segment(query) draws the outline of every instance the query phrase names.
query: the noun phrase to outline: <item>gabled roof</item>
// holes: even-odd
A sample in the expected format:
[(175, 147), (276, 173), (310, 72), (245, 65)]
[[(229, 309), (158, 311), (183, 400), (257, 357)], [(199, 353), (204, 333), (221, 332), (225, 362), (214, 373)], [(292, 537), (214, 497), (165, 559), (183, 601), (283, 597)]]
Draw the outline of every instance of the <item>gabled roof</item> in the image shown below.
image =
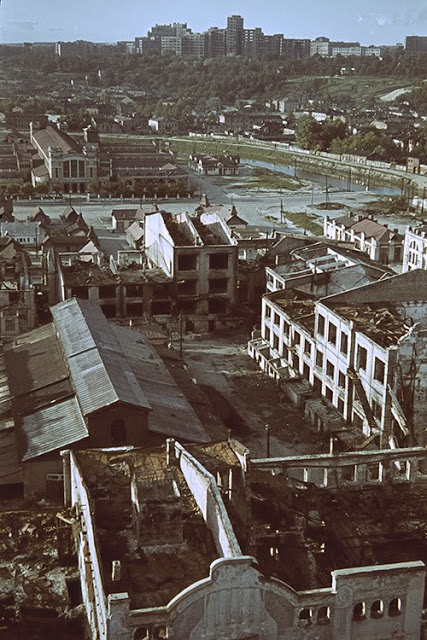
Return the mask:
[(83, 414), (86, 415), (119, 401), (146, 409), (152, 409), (132, 370), (110, 325), (99, 307), (91, 302), (73, 298), (51, 308), (52, 317), (66, 356), (72, 379)]
[(373, 238), (378, 241), (383, 241), (387, 242), (394, 238), (398, 238), (398, 234), (390, 230), (386, 227), (369, 218), (365, 218), (355, 223), (350, 228), (357, 233), (363, 232), (368, 238)]

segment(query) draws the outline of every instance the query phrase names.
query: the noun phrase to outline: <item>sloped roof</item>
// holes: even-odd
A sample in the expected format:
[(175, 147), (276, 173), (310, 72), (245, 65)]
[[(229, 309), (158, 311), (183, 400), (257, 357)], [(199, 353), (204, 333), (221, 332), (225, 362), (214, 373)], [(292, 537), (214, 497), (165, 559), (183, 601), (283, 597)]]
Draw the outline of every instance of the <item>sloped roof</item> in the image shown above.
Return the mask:
[(388, 228), (380, 224), (375, 221), (368, 218), (365, 218), (351, 225), (351, 229), (358, 233), (362, 232), (369, 238), (373, 238), (378, 241), (388, 241), (393, 238), (397, 238), (398, 234), (389, 230)]
[(198, 417), (165, 365), (144, 334), (125, 327), (114, 326), (113, 330), (119, 341), (130, 364), (152, 407), (149, 422), (149, 430), (194, 442), (209, 442), (210, 438), (204, 428)]
[(152, 409), (134, 374), (110, 325), (98, 306), (88, 301), (73, 298), (51, 308), (54, 323), (59, 335), (68, 363), (72, 379), (82, 411), (86, 415), (119, 401), (146, 409)]
[(44, 408), (27, 416), (22, 417), (18, 436), (22, 459), (24, 461), (67, 446), (84, 438), (89, 435), (87, 428), (76, 398), (75, 397)]

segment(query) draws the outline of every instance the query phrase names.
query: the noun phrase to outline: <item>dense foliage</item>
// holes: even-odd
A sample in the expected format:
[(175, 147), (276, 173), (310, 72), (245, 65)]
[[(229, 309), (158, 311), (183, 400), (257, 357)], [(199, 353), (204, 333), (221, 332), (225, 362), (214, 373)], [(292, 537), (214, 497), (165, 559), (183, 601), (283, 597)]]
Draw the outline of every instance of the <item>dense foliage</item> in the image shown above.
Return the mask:
[[(427, 56), (408, 56), (402, 48), (381, 59), (374, 57), (361, 57), (345, 58), (338, 56), (332, 59), (315, 56), (311, 58), (296, 60), (281, 58), (269, 58), (255, 59), (243, 57), (206, 59), (181, 58), (171, 54), (162, 56), (121, 54), (93, 55), (86, 57), (60, 57), (49, 54), (24, 53), (20, 56), (0, 57), (1, 66), (8, 74), (13, 70), (15, 77), (31, 82), (38, 78), (43, 79), (53, 86), (71, 74), (74, 78), (82, 76), (88, 85), (102, 87), (121, 86), (132, 87), (144, 91), (154, 99), (190, 100), (197, 104), (216, 100), (223, 104), (233, 104), (239, 99), (264, 99), (268, 97), (283, 97), (288, 91), (287, 82), (294, 78), (301, 78), (297, 91), (303, 95), (321, 90), (328, 84), (328, 78), (337, 76), (344, 66), (357, 76), (406, 78), (412, 82), (424, 77)], [(421, 89), (413, 99), (425, 102), (425, 90)]]

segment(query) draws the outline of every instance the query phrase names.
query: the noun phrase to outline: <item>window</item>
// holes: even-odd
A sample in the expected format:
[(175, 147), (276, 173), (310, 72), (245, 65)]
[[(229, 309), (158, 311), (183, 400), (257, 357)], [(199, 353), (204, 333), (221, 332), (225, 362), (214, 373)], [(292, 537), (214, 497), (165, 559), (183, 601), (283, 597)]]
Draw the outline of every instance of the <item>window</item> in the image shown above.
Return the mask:
[(268, 305), (266, 305), (265, 310), (265, 318), (271, 318), (272, 312), (272, 310), (270, 306)]
[(385, 369), (385, 363), (380, 359), (376, 357), (375, 356), (374, 373), (374, 379), (382, 383), (383, 384), (384, 383)]
[(320, 368), (323, 368), (323, 354), (322, 352), (317, 350), (316, 353), (316, 366)]
[(221, 299), (211, 298), (208, 302), (208, 310), (209, 314), (223, 314), (227, 312), (227, 305), (225, 300)]
[(99, 286), (99, 297), (102, 298), (115, 298), (116, 296), (116, 287), (113, 285), (105, 285), (103, 286)]
[(273, 311), (272, 320), (273, 324), (279, 327), (280, 325), (280, 315), (274, 312)]
[(326, 366), (326, 375), (332, 378), (334, 378), (335, 368), (333, 364), (328, 360), (327, 359)]
[(126, 443), (126, 430), (124, 421), (120, 419), (115, 419), (111, 424), (111, 443), (117, 445), (121, 445)]
[(346, 333), (342, 332), (341, 334), (340, 349), (341, 353), (347, 355), (348, 349), (348, 336)]
[(344, 415), (344, 401), (340, 398), (338, 398), (338, 402), (337, 407), (338, 412), (342, 415)]
[(365, 348), (360, 345), (358, 345), (357, 354), (357, 369), (361, 369), (366, 371), (367, 365), (367, 349)]
[(330, 322), (329, 321), (328, 334), (328, 340), (331, 344), (335, 345), (337, 340), (337, 327), (334, 323)]
[(18, 330), (18, 325), (17, 318), (13, 317), (6, 317), (5, 320), (5, 332), (9, 333), (13, 333)]
[(197, 280), (184, 280), (183, 282), (179, 282), (178, 285), (177, 292), (179, 296), (181, 296), (196, 295), (197, 291)]
[(323, 336), (325, 335), (325, 318), (323, 315), (319, 314), (318, 317), (318, 333)]
[(64, 163), (63, 161), (63, 172), (64, 178), (69, 178), (70, 176), (70, 168), (69, 161), (65, 161)]
[(79, 176), (80, 178), (84, 178), (85, 176), (85, 162), (81, 160), (79, 162)]
[(321, 606), (318, 611), (317, 616), (317, 623), (320, 624), (329, 624), (331, 620), (330, 617), (330, 608), (326, 606)]
[(332, 402), (333, 396), (333, 390), (327, 386), (325, 388), (325, 395), (326, 399)]
[(77, 174), (77, 160), (71, 160), (70, 164), (71, 166), (71, 177), (75, 178), (78, 177)]
[(270, 331), (269, 327), (265, 327), (264, 330), (264, 336), (266, 341), (269, 342), (270, 342)]
[(382, 405), (378, 403), (374, 398), (372, 401), (372, 411), (375, 419), (376, 419), (381, 422), (382, 414)]
[(361, 621), (366, 619), (366, 606), (364, 602), (359, 602), (354, 606), (353, 613), (353, 620), (356, 621)]
[(178, 270), (182, 271), (197, 270), (197, 254), (179, 254), (178, 257)]
[(209, 269), (228, 269), (228, 253), (218, 253), (216, 254), (211, 254), (209, 257)]
[(299, 332), (295, 331), (294, 332), (294, 343), (297, 345), (299, 345), (301, 341), (301, 336)]
[(304, 353), (308, 355), (311, 355), (311, 344), (306, 338), (304, 341)]
[(380, 600), (376, 600), (372, 603), (371, 608), (371, 618), (381, 618), (383, 615), (383, 608), (384, 610), (383, 602)]
[(311, 609), (305, 608), (306, 609), (302, 609), (299, 615), (299, 626), (305, 627), (306, 626), (310, 626), (312, 623), (312, 613)]
[(395, 598), (390, 601), (388, 611), (388, 615), (391, 616), (397, 616), (401, 614), (402, 608), (402, 604), (400, 598)]
[(143, 288), (144, 288), (142, 284), (129, 284), (131, 285), (126, 285), (126, 296), (129, 297), (142, 297), (143, 295)]
[(273, 334), (273, 348), (277, 351), (279, 351), (279, 337), (275, 334)]
[(227, 293), (228, 279), (224, 278), (225, 279), (215, 279), (209, 280), (209, 293), (213, 294), (226, 293)]
[(341, 388), (345, 388), (345, 375), (343, 372), (339, 371), (338, 378), (338, 386)]

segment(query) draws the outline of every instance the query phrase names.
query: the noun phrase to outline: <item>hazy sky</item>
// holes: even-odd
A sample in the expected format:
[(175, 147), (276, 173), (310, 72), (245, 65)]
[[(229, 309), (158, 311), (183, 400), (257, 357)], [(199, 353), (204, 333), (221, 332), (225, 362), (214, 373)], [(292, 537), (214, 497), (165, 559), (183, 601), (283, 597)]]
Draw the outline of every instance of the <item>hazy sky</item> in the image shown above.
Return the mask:
[(159, 0), (155, 1), (141, 0), (0, 0), (0, 42), (73, 40), (80, 39), (108, 42), (123, 40), (133, 40), (135, 36), (146, 35), (147, 30), (156, 23), (187, 22), (192, 31), (203, 31), (212, 26), (225, 27), (227, 15), (235, 13), (243, 15), (246, 28), (262, 27), (265, 33), (284, 33), (285, 37), (314, 37), (325, 35), (332, 39), (357, 40), (364, 44), (391, 44), (404, 41), (405, 35), (427, 35), (427, 4), (425, 0), (307, 0), (290, 1), (270, 0), (217, 0), (199, 5), (192, 0)]

